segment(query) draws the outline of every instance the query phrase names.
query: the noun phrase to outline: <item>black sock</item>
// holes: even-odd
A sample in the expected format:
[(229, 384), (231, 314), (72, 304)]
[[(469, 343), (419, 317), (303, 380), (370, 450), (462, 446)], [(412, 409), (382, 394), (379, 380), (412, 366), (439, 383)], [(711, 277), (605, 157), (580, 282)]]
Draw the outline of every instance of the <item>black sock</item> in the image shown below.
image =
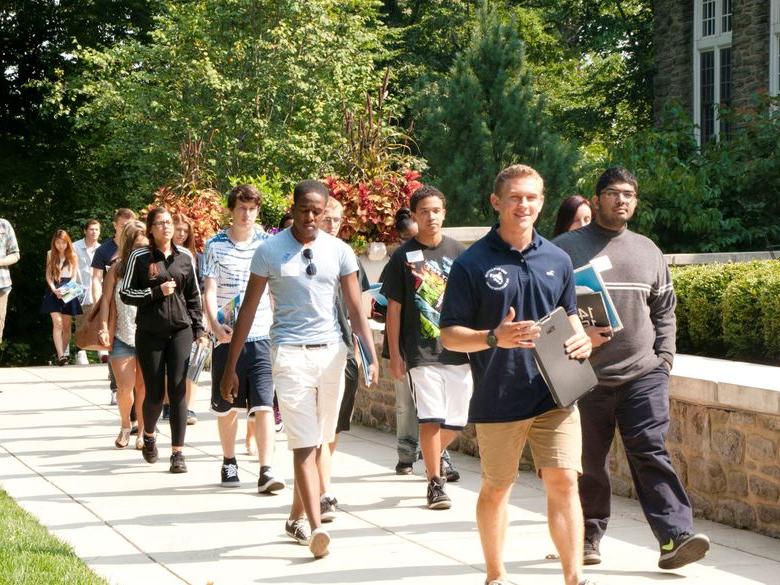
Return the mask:
[(234, 464), (232, 465), (237, 465), (237, 461), (235, 457), (230, 458), (224, 457), (223, 458), (223, 465)]
[(267, 472), (271, 470), (271, 466), (266, 465), (260, 467), (260, 473), (262, 474)]

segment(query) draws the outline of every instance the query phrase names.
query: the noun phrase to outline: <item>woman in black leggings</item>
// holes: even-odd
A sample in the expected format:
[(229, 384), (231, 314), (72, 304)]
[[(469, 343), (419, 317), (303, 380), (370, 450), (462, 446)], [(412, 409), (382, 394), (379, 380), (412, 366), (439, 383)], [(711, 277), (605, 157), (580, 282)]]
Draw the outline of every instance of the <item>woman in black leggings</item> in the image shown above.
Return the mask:
[[(182, 450), (186, 431), (187, 408), (185, 397), (185, 380), (193, 338), (204, 345), (208, 342), (202, 323), (201, 301), (194, 261), (191, 253), (185, 247), (177, 247), (172, 241), (174, 226), (170, 213), (165, 208), (154, 208), (148, 215), (145, 226), (150, 246), (135, 250), (129, 257), (120, 290), (121, 301), (138, 307), (136, 319), (136, 353), (146, 387), (143, 411), (145, 421), (157, 421), (160, 415), (166, 383), (171, 406), (170, 419), (172, 438), (172, 454), (170, 460), (170, 472), (183, 474), (187, 470)], [(142, 455), (147, 462), (154, 463), (158, 460), (154, 423), (150, 423), (144, 430)]]

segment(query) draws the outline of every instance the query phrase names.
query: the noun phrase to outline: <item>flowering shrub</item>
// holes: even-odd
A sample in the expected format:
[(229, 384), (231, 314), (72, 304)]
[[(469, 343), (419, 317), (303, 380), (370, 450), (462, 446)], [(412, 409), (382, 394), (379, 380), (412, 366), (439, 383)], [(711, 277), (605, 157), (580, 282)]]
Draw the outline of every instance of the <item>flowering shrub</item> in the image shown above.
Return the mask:
[(358, 250), (370, 242), (392, 242), (397, 240), (398, 236), (394, 228), (396, 211), (402, 207), (408, 207), (410, 197), (422, 184), (418, 181), (420, 172), (408, 170), (402, 174), (389, 176), (385, 179), (375, 179), (369, 182), (361, 182), (353, 183), (338, 177), (329, 176), (324, 179), (332, 197), (338, 200), (344, 207), (344, 217), (340, 235), (351, 243)]
[(189, 217), (193, 221), (196, 248), (199, 253), (203, 251), (205, 242), (223, 226), (227, 224), (227, 216), (221, 195), (214, 189), (204, 189), (184, 195), (176, 192), (172, 189), (167, 187), (162, 187), (156, 191), (154, 201), (141, 212), (142, 218), (154, 207), (164, 207), (172, 214), (181, 213)]

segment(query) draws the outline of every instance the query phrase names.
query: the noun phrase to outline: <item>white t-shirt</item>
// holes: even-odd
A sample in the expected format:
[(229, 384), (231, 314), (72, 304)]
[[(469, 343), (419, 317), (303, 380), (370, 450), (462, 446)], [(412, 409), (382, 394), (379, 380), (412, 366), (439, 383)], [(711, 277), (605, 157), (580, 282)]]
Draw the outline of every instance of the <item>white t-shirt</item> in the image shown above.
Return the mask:
[(78, 259), (80, 278), (85, 290), (85, 296), (82, 305), (89, 305), (93, 303), (91, 288), (91, 265), (96, 251), (100, 244), (98, 241), (91, 247), (87, 248), (85, 239), (83, 238), (73, 243), (74, 250)]

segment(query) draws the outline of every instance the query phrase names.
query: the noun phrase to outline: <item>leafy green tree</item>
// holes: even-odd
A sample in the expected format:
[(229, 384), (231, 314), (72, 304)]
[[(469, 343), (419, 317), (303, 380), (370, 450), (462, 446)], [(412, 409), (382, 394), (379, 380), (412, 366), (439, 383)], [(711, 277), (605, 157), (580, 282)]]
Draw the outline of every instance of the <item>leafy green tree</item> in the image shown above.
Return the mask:
[(76, 53), (84, 66), (81, 75), (56, 87), (60, 106), (84, 129), (94, 129), (100, 140), (94, 151), (96, 166), (119, 169), (132, 192), (149, 193), (176, 172), (178, 146), (188, 134), (206, 144), (209, 168), (223, 189), (228, 176), (281, 173), (292, 178), (316, 174), (328, 169), (342, 143), (340, 131), (344, 106), (359, 103), (365, 90), (376, 80), (374, 61), (382, 52), (383, 29), (374, 0), (313, 0), (303, 3), (290, 0), (192, 0), (185, 2), (168, 0), (161, 16), (156, 20), (149, 44), (131, 41), (102, 50), (86, 49)]
[(53, 229), (65, 227), (75, 239), (81, 236), (81, 224), (86, 218), (97, 217), (110, 226), (109, 216), (119, 201), (124, 205), (127, 199), (111, 174), (95, 175), (83, 163), (94, 136), (80, 134), (72, 119), (47, 106), (48, 85), (73, 73), (80, 66), (74, 55), (77, 47), (104, 48), (131, 38), (138, 42), (144, 42), (159, 4), (157, 0), (94, 1), (74, 0), (7, 0), (0, 4), (0, 169), (0, 216), (12, 222), (20, 242), (21, 261), (12, 268), (14, 291), (10, 299), (4, 341), (0, 350), (0, 363), (26, 364), (43, 362), (51, 352), (49, 317), (37, 315), (44, 286), (43, 266)]
[(504, 23), (495, 9), (485, 3), (479, 9), (468, 47), (459, 55), (445, 79), (433, 85), (425, 103), (419, 132), (422, 152), (429, 164), (431, 177), (448, 197), (449, 224), (474, 225), (489, 223), (493, 216), (488, 200), (496, 174), (507, 165), (519, 162), (531, 165), (539, 171), (545, 179), (547, 192), (554, 202), (572, 183), (572, 169), (577, 159), (575, 150), (552, 131), (541, 100), (534, 91), (532, 78), (526, 66), (524, 45), (517, 34), (515, 21)]

